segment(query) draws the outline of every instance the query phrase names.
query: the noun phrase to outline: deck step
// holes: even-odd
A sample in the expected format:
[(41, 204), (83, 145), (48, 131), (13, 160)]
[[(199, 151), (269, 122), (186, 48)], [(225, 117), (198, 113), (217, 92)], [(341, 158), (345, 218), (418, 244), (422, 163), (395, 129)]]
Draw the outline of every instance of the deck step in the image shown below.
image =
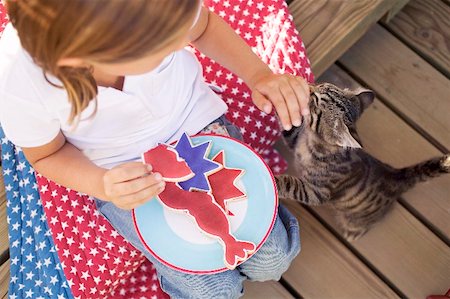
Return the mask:
[(449, 97), (450, 93), (450, 81), (432, 66), (379, 25), (376, 25), (357, 43), (340, 58), (339, 62), (354, 75), (362, 80), (393, 108), (424, 133), (428, 134), (447, 151), (450, 151), (450, 119), (449, 115), (450, 107)]
[(273, 281), (267, 282), (261, 283), (263, 282), (253, 282), (245, 281), (244, 284), (245, 293), (244, 294), (243, 299), (259, 299), (263, 298), (284, 299), (293, 299), (294, 297), (278, 282)]
[(404, 0), (361, 0), (357, 1), (339, 0), (293, 0), (289, 5), (290, 11), (294, 18), (294, 21), (306, 46), (308, 56), (312, 65), (313, 72), (317, 77), (321, 74), (330, 66), (368, 30), (373, 25), (378, 21), (389, 11), (400, 2), (404, 2)]
[[(397, 164), (394, 166), (406, 166), (434, 156), (442, 155), (450, 150), (450, 118), (448, 117), (450, 109), (450, 81), (425, 61), (386, 31), (378, 25), (368, 32), (366, 36), (344, 55), (340, 60), (343, 65), (379, 95), (388, 106), (409, 122), (416, 131), (425, 132), (443, 146), (438, 150), (417, 133), (412, 130), (404, 130), (400, 120), (388, 124), (385, 119), (380, 124), (375, 118), (368, 121), (373, 126), (384, 126), (384, 130), (377, 134), (373, 133), (373, 129), (368, 128), (366, 134), (374, 145), (374, 152), (384, 161)], [(411, 192), (404, 195), (406, 205), (410, 206), (437, 230), (450, 243), (450, 176), (444, 176), (426, 184), (420, 185)], [(386, 140), (386, 146), (380, 149), (379, 144), (381, 140)], [(381, 53), (390, 53), (387, 55)]]
[(398, 0), (393, 6), (386, 14), (382, 19), (383, 22), (390, 22), (392, 18), (398, 14), (396, 13), (399, 13), (409, 1), (410, 0)]
[(410, 47), (418, 53), (436, 68), (450, 79), (450, 46), (449, 42), (450, 38), (450, 6), (442, 1), (430, 0), (411, 0), (408, 4), (394, 19), (385, 26)]
[(8, 261), (1, 265), (0, 268), (0, 298), (4, 298), (7, 296), (9, 281), (9, 259)]
[(376, 299), (381, 298), (399, 298), (394, 292), (348, 249), (314, 217), (296, 202), (286, 201), (285, 203), (290, 211), (297, 217), (300, 224), (302, 246), (302, 250), (299, 256), (294, 260), (289, 269), (283, 276), (288, 283), (299, 292), (302, 298), (363, 298), (367, 299), (372, 298)]

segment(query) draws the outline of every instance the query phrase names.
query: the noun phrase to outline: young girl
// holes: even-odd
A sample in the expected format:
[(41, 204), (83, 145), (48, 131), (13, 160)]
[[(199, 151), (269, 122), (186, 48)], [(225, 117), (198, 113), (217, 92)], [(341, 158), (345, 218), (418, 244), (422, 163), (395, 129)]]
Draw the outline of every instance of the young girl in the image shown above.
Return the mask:
[(207, 276), (190, 275), (175, 271), (161, 264), (150, 255), (136, 235), (131, 220), (130, 210), (144, 203), (165, 189), (159, 173), (152, 173), (151, 168), (136, 161), (141, 153), (160, 142), (170, 142), (178, 139), (182, 133), (196, 134), (211, 123), (222, 125), (232, 137), (240, 138), (238, 131), (223, 116), (226, 106), (203, 81), (200, 66), (193, 55), (183, 48), (189, 43), (239, 75), (253, 91), (252, 97), (256, 106), (267, 113), (275, 108), (285, 129), (301, 124), (300, 114), (307, 114), (308, 86), (303, 79), (288, 75), (275, 75), (221, 19), (201, 6), (200, 0), (118, 0), (114, 1), (56, 0), (6, 0), (7, 8), (13, 26), (6, 27), (0, 45), (0, 120), (6, 136), (23, 150), (28, 160), (39, 173), (62, 185), (96, 197), (98, 209), (120, 233), (153, 262), (157, 269), (162, 288), (173, 298), (234, 298), (242, 295), (242, 283), (245, 278), (261, 281), (279, 278), (299, 251), (298, 222), (286, 209), (281, 206), (274, 228), (266, 242), (254, 256), (235, 270)]

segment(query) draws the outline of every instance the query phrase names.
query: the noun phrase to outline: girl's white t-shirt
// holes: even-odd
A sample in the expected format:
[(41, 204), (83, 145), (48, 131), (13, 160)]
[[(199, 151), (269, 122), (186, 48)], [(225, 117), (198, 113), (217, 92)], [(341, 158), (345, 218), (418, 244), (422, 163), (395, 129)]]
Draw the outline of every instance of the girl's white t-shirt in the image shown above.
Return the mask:
[[(162, 142), (166, 143), (178, 140), (182, 133), (196, 134), (211, 122), (226, 112), (227, 106), (209, 87), (203, 79), (201, 66), (193, 54), (185, 49), (172, 53), (153, 71), (140, 75), (126, 77), (122, 91), (112, 88), (98, 87), (97, 112), (91, 117), (95, 106), (93, 101), (82, 113), (81, 120), (75, 129), (67, 122), (71, 109), (65, 90), (53, 86), (46, 81), (41, 68), (34, 64), (31, 58), (21, 46), (17, 33), (11, 25), (7, 25), (0, 41), (0, 122), (7, 138), (17, 145), (23, 147), (36, 147), (51, 142), (61, 130), (69, 142), (78, 148), (94, 163), (105, 168), (110, 168), (120, 163), (139, 159), (142, 153)], [(56, 78), (48, 77), (51, 81), (60, 85)]]

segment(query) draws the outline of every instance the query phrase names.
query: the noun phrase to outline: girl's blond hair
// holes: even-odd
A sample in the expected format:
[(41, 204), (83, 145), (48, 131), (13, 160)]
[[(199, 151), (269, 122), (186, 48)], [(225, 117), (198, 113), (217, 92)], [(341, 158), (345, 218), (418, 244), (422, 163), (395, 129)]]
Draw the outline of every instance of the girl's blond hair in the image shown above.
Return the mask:
[(6, 0), (6, 5), (10, 20), (17, 31), (23, 47), (43, 70), (46, 77), (49, 73), (60, 80), (68, 94), (68, 99), (72, 106), (69, 123), (73, 123), (81, 113), (98, 94), (97, 84), (89, 68), (60, 67), (57, 63), (61, 58), (80, 58), (90, 61), (105, 63), (116, 63), (130, 61), (158, 51), (174, 41), (189, 28), (199, 7), (199, 0), (14, 0)]

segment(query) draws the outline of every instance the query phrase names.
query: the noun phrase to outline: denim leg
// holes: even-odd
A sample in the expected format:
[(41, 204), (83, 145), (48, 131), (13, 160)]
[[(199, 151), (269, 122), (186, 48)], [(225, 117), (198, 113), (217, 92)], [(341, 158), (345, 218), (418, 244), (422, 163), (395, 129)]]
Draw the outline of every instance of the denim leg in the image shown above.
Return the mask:
[[(228, 135), (233, 138), (238, 140), (243, 141), (243, 137), (238, 127), (234, 125), (223, 115), (212, 122), (207, 126), (203, 129), (201, 133), (214, 133), (219, 135), (222, 134)], [(216, 131), (216, 127), (217, 125), (221, 127), (220, 130)]]
[(188, 274), (171, 269), (154, 258), (141, 242), (135, 230), (132, 218), (131, 211), (121, 209), (109, 202), (105, 202), (100, 200), (96, 200), (97, 209), (112, 225), (120, 234), (147, 257), (154, 265), (157, 272), (161, 287), (171, 298), (222, 298), (226, 299), (231, 298), (240, 298), (243, 294), (243, 281), (247, 278), (237, 270), (227, 271), (221, 273), (206, 275), (198, 275)]
[(278, 211), (278, 215), (272, 231), (263, 246), (248, 260), (237, 268), (252, 281), (258, 281), (279, 280), (281, 276), (289, 267), (293, 259), (297, 256), (300, 251), (300, 246), (299, 225), (297, 219), (284, 206), (280, 205)]
[(236, 270), (207, 275), (192, 275), (179, 272), (167, 275), (161, 275), (160, 280), (162, 289), (172, 298), (186, 298), (199, 299), (203, 298), (208, 299), (212, 298), (231, 299), (239, 298), (244, 294), (243, 281), (247, 278)]

